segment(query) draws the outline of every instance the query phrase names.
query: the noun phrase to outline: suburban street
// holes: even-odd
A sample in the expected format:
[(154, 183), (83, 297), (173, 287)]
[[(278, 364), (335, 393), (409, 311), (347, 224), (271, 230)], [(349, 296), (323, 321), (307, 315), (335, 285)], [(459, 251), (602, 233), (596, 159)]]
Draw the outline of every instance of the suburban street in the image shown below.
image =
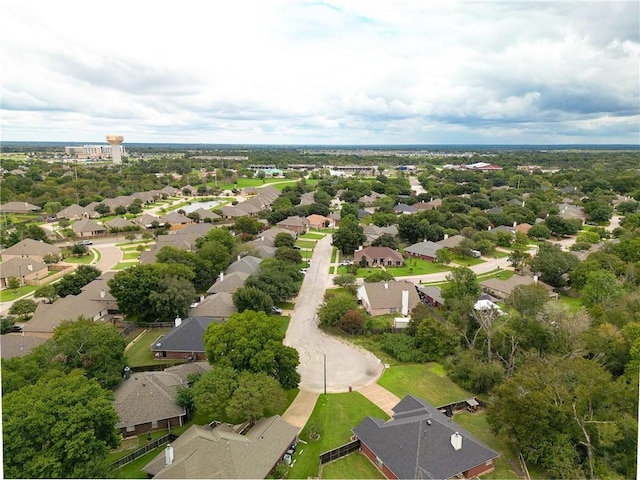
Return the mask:
[(303, 282), (289, 326), (284, 343), (297, 349), (300, 356), (300, 364), (298, 370), (301, 375), (300, 390), (321, 393), (325, 392), (325, 360), (326, 362), (326, 393), (347, 392), (350, 387), (354, 390), (360, 389), (375, 381), (382, 374), (383, 366), (379, 359), (366, 350), (358, 348), (327, 335), (318, 328), (316, 314), (318, 307), (322, 304), (325, 290), (329, 285), (329, 265), (332, 251), (331, 236), (327, 235), (317, 243), (308, 272)]

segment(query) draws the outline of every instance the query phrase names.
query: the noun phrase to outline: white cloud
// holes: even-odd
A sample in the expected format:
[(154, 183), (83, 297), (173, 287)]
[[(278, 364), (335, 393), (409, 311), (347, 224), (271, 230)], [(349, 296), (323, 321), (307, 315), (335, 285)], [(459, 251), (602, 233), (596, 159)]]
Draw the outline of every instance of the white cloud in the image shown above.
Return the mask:
[(300, 0), (242, 0), (231, 2), (116, 0), (109, 2), (22, 0), (5, 0), (2, 5), (3, 27), (0, 36), (2, 71), (2, 127), (5, 140), (100, 140), (106, 132), (124, 132), (129, 141), (182, 141), (232, 143), (426, 143), (437, 142), (536, 143), (581, 141), (586, 134), (593, 143), (637, 143), (637, 117), (639, 113), (638, 72), (640, 7), (637, 2), (442, 2), (356, 0), (352, 2)]

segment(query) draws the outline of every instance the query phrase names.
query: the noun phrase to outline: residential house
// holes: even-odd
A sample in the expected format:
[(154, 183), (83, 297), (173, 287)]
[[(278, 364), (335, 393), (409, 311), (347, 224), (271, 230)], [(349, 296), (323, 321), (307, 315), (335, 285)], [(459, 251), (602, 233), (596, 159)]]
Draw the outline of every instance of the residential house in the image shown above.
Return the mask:
[(428, 305), (432, 306), (436, 308), (440, 308), (444, 306), (444, 300), (441, 293), (441, 288), (434, 286), (416, 286), (418, 295), (422, 302)]
[(77, 204), (73, 204), (56, 213), (56, 216), (58, 219), (65, 218), (72, 221), (78, 220), (84, 218), (99, 218), (100, 214), (93, 209), (89, 210), (85, 207), (83, 207)]
[(107, 282), (114, 276), (116, 272), (105, 272), (95, 280), (84, 286), (79, 295), (69, 295), (56, 301), (51, 304), (39, 303), (30, 321), (25, 325), (24, 330), (27, 334), (50, 336), (58, 325), (66, 320), (76, 320), (81, 316), (97, 321), (108, 321), (112, 315), (118, 312), (118, 307), (115, 298), (110, 294)]
[(417, 212), (418, 211), (415, 206), (404, 204), (405, 203), (400, 203), (396, 205), (395, 205), (392, 211), (396, 214), (413, 214)]
[(39, 280), (48, 276), (48, 268), (45, 263), (29, 258), (14, 257), (0, 264), (0, 288), (7, 288), (9, 279), (14, 278), (18, 279), (20, 285), (34, 285)]
[(315, 203), (314, 192), (309, 192), (302, 194), (300, 197), (300, 205), (302, 206), (307, 205), (311, 205)]
[(177, 405), (176, 400), (177, 388), (186, 386), (178, 375), (168, 372), (145, 371), (133, 373), (120, 384), (114, 391), (115, 398), (114, 406), (119, 419), (116, 427), (123, 436), (132, 436), (156, 430), (181, 427), (186, 421), (187, 412), (185, 408)]
[(438, 209), (442, 206), (442, 199), (432, 199), (428, 202), (420, 202), (413, 204), (414, 208), (418, 211)]
[(227, 275), (236, 272), (242, 272), (250, 274), (256, 272), (259, 268), (262, 259), (248, 255), (247, 256), (239, 258), (234, 262), (228, 266), (225, 272)]
[(478, 439), (463, 427), (453, 422), (436, 408), (427, 402), (411, 395), (406, 395), (393, 409), (394, 415), (388, 422), (368, 416), (352, 430), (360, 443), (360, 451), (389, 479), (420, 478), (442, 479), (459, 478), (471, 478), (494, 470), (494, 460), (500, 455)]
[(181, 380), (183, 384), (189, 385), (189, 376), (195, 374), (203, 374), (208, 372), (213, 368), (208, 362), (204, 361), (196, 361), (194, 362), (182, 363), (171, 367), (165, 368), (164, 371), (170, 373), (177, 375)]
[(414, 244), (404, 249), (404, 253), (413, 257), (419, 258), (430, 261), (435, 261), (437, 254), (438, 250), (445, 248), (437, 243), (425, 240), (421, 242)]
[(460, 243), (466, 239), (466, 237), (459, 235), (454, 235), (450, 237), (445, 234), (445, 239), (435, 242), (442, 247), (448, 248), (451, 250), (455, 250), (459, 247)]
[(35, 205), (31, 204), (27, 202), (8, 202), (0, 205), (0, 213), (30, 214), (41, 210), (41, 208)]
[(150, 347), (156, 360), (173, 359), (187, 359), (190, 361), (201, 361), (206, 360), (206, 355), (204, 341), (203, 337), (208, 325), (215, 321), (212, 317), (189, 317), (186, 319), (176, 319), (175, 326), (159, 339)]
[(400, 266), (403, 264), (404, 260), (401, 253), (388, 247), (375, 247), (369, 246), (355, 252), (354, 257), (354, 263), (359, 264), (364, 264), (369, 267), (386, 266)]
[(259, 239), (267, 245), (274, 246), (275, 237), (280, 233), (287, 233), (295, 239), (297, 237), (296, 233), (290, 230), (274, 227), (273, 227), (259, 233)]
[(194, 221), (188, 217), (177, 212), (172, 212), (165, 215), (160, 216), (161, 221), (166, 224), (170, 224), (172, 226), (182, 226), (194, 223)]
[(393, 313), (397, 313), (406, 316), (420, 301), (416, 288), (414, 283), (407, 281), (382, 281), (384, 282), (365, 283), (358, 288), (357, 293), (357, 298), (370, 315), (375, 316)]
[(513, 275), (512, 277), (506, 280), (502, 280), (497, 278), (491, 278), (480, 282), (480, 285), (483, 291), (501, 300), (503, 300), (510, 296), (513, 291), (517, 286), (538, 284), (544, 286), (553, 296), (553, 287), (546, 284), (538, 280), (537, 276), (532, 277), (528, 276)]
[(292, 231), (297, 235), (305, 234), (310, 228), (310, 223), (308, 219), (304, 217), (296, 216), (290, 216), (276, 224), (279, 228)]
[(197, 214), (200, 220), (200, 221), (204, 221), (208, 219), (212, 221), (220, 220), (221, 216), (209, 210), (202, 208), (200, 208), (196, 210), (193, 213)]
[(152, 228), (156, 224), (161, 227), (165, 223), (158, 217), (147, 213), (143, 213), (140, 217), (133, 219), (133, 222), (142, 227), (147, 229)]
[(371, 224), (369, 225), (363, 225), (363, 233), (366, 237), (364, 244), (369, 245), (375, 240), (384, 234), (389, 234), (395, 236), (398, 234), (398, 229), (396, 225), (381, 227)]
[(22, 334), (8, 334), (0, 335), (0, 355), (3, 360), (8, 360), (12, 358), (24, 356), (30, 353), (34, 348), (43, 344), (49, 339), (47, 337), (29, 336)]
[(360, 197), (358, 201), (366, 207), (370, 207), (374, 205), (375, 201), (380, 198), (385, 198), (386, 196), (387, 195), (383, 194), (377, 192), (373, 191), (368, 195), (367, 195)]
[(134, 229), (139, 228), (137, 225), (130, 220), (120, 217), (116, 217), (111, 220), (104, 223), (105, 227), (110, 231), (114, 231), (130, 230)]
[(255, 424), (246, 423), (239, 425), (232, 425), (224, 423), (213, 423), (208, 426), (193, 425), (167, 447), (170, 453), (163, 452), (158, 455), (142, 469), (152, 478), (187, 479), (251, 479), (266, 478), (296, 442), (299, 429), (285, 422), (279, 415), (259, 419)]
[(309, 222), (310, 228), (319, 230), (325, 228), (331, 228), (335, 226), (333, 219), (331, 218), (316, 214), (313, 214), (306, 217)]
[(579, 206), (572, 205), (568, 203), (562, 203), (558, 205), (559, 215), (565, 220), (570, 220), (577, 219), (584, 223), (586, 219), (586, 215), (583, 208)]
[(233, 294), (226, 292), (221, 292), (207, 297), (189, 310), (189, 317), (203, 317), (210, 318), (216, 321), (223, 321), (227, 319), (232, 315), (238, 311), (233, 302)]
[(520, 223), (522, 224), (518, 224), (515, 226), (515, 230), (526, 235), (527, 235), (532, 225), (531, 225), (527, 223)]
[(496, 234), (499, 232), (509, 233), (510, 235), (515, 236), (515, 234), (517, 230), (514, 225), (514, 227), (513, 227), (502, 225), (489, 229), (490, 234), (491, 233)]
[(81, 219), (73, 224), (71, 227), (74, 232), (80, 237), (90, 237), (106, 233), (105, 227), (101, 225), (90, 219)]
[(214, 294), (223, 292), (227, 292), (232, 294), (239, 288), (243, 287), (246, 280), (249, 277), (250, 273), (239, 271), (226, 274), (221, 273), (219, 278), (207, 291), (208, 294)]
[(24, 239), (16, 244), (3, 250), (0, 255), (3, 262), (5, 262), (13, 258), (28, 258), (34, 261), (43, 262), (45, 257), (50, 254), (56, 255), (60, 255), (62, 251), (59, 247), (44, 242), (31, 239)]

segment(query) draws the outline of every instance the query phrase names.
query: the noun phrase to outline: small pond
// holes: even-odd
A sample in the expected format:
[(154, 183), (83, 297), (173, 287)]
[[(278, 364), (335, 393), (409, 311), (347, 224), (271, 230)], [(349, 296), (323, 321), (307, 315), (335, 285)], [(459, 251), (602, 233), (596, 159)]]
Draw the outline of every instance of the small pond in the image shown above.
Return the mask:
[(184, 206), (179, 209), (184, 210), (187, 214), (195, 211), (201, 208), (208, 210), (212, 209), (212, 208), (216, 207), (222, 203), (221, 201), (215, 201), (198, 202), (194, 202), (189, 205)]

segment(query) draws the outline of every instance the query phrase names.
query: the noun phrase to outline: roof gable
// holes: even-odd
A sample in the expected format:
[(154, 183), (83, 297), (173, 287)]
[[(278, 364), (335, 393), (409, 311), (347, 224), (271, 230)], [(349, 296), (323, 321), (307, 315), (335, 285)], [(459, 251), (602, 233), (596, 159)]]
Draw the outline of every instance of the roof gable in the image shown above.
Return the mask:
[[(368, 417), (352, 430), (364, 444), (375, 453), (398, 478), (450, 478), (497, 457), (499, 454), (474, 437), (470, 432), (453, 422), (426, 401), (407, 394), (393, 409), (394, 415), (390, 421), (384, 422), (379, 419)], [(462, 448), (456, 451), (451, 444), (451, 436), (457, 432), (462, 436)]]
[(167, 351), (191, 353), (202, 353), (205, 351), (204, 340), (204, 333), (209, 324), (213, 322), (213, 318), (209, 317), (189, 317), (181, 322), (180, 325), (173, 328), (163, 337), (156, 342), (151, 348), (152, 351)]

